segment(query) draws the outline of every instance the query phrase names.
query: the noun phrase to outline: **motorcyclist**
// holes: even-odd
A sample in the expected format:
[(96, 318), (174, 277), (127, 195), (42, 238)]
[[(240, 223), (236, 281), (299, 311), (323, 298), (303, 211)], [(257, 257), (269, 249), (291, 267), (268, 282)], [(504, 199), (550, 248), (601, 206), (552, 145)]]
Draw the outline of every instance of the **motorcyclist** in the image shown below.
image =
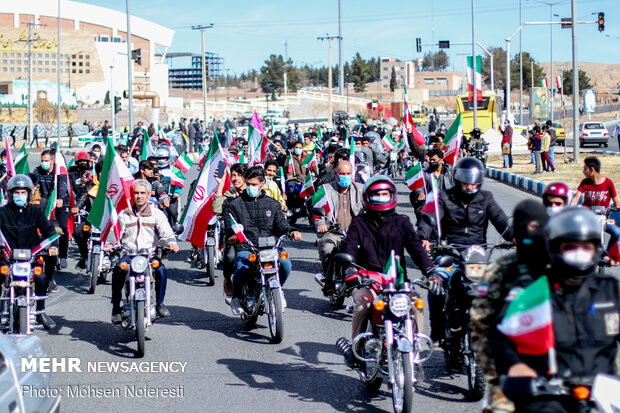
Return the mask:
[[(42, 239), (46, 239), (56, 234), (56, 231), (44, 215), (43, 210), (37, 206), (28, 203), (33, 191), (33, 185), (31, 179), (25, 175), (17, 174), (9, 180), (7, 187), (8, 203), (0, 208), (0, 229), (12, 251), (16, 249), (25, 249), (32, 250), (40, 243)], [(46, 313), (44, 300), (36, 300), (36, 306), (38, 311), (45, 311), (41, 314), (37, 315), (37, 321), (47, 329), (53, 329), (56, 324)], [(34, 275), (35, 294), (40, 297), (45, 296), (48, 288), (48, 277), (44, 275)], [(58, 250), (56, 243), (48, 249), (49, 256), (57, 256)], [(0, 284), (4, 283), (6, 275), (0, 275)], [(45, 260), (45, 265), (54, 265), (53, 261)], [(9, 257), (5, 257), (1, 260), (6, 264)]]
[[(230, 200), (224, 204), (225, 231), (229, 244), (239, 241), (232, 228), (231, 216), (238, 223), (243, 225), (245, 237), (255, 245), (258, 245), (258, 238), (268, 236), (279, 236), (289, 234), (296, 240), (301, 240), (301, 234), (289, 225), (282, 211), (280, 204), (272, 198), (266, 196), (263, 187), (265, 183), (264, 171), (262, 167), (256, 166), (248, 169), (245, 175), (246, 188), (239, 196)], [(244, 311), (240, 300), (242, 297), (242, 287), (249, 272), (250, 263), (249, 258), (250, 253), (247, 243), (237, 243), (235, 245), (235, 271), (233, 279), (233, 293), (231, 303), (231, 307), (233, 315), (241, 315)], [(292, 266), (289, 258), (279, 258), (281, 284), (283, 285), (291, 272)]]
[(325, 284), (323, 290), (325, 294), (329, 294), (333, 288), (333, 271), (329, 271), (333, 264), (333, 254), (341, 249), (344, 239), (344, 235), (328, 232), (330, 223), (338, 223), (343, 231), (347, 231), (353, 218), (359, 215), (363, 210), (363, 185), (352, 181), (353, 175), (352, 165), (349, 161), (341, 160), (336, 169), (336, 181), (322, 186), (329, 205), (329, 210), (325, 217), (318, 217), (314, 223), (315, 229), (319, 235), (317, 242), (319, 256), (322, 267), (322, 278)]
[(170, 198), (170, 202), (167, 211), (169, 221), (172, 225), (177, 222), (178, 212), (178, 201), (182, 192), (182, 188), (183, 187), (171, 184), (171, 176), (172, 172), (170, 158), (170, 151), (168, 147), (161, 147), (155, 152), (155, 156), (157, 159), (157, 163), (160, 176), (165, 180), (164, 187), (168, 190), (166, 191)]
[(278, 163), (274, 160), (269, 160), (264, 163), (266, 182), (264, 188), (266, 195), (274, 199), (280, 203), (284, 212), (287, 210), (286, 201), (285, 197), (282, 193), (282, 189), (275, 180), (278, 168)]
[[(428, 275), (433, 267), (433, 263), (428, 257), (408, 217), (397, 213), (395, 209), (397, 204), (397, 190), (391, 179), (382, 175), (376, 175), (369, 179), (363, 187), (363, 202), (366, 212), (352, 219), (343, 250), (352, 256), (356, 264), (370, 271), (383, 272), (388, 262), (392, 249), (400, 258), (400, 265), (404, 271), (404, 277), (407, 277), (404, 251), (407, 250), (418, 267), (424, 275)], [(372, 288), (362, 287), (354, 290), (352, 295), (355, 304), (352, 322), (352, 339), (364, 330), (376, 294)], [(348, 352), (345, 356), (348, 366), (355, 366), (356, 358)], [(422, 316), (418, 313), (416, 319), (418, 330), (422, 331)], [(358, 272), (354, 267), (345, 269), (345, 273), (349, 276)]]
[[(75, 198), (75, 204), (71, 211), (73, 215), (79, 214), (81, 210), (90, 211), (94, 197), (97, 194), (92, 192), (95, 185), (92, 174), (93, 173), (92, 166), (88, 153), (84, 152), (79, 152), (76, 156), (74, 165), (68, 169)], [(82, 269), (86, 269), (86, 261), (89, 255), (88, 244), (88, 237), (89, 233), (78, 228), (73, 234), (80, 253), (80, 259), (75, 268)]]
[(567, 185), (562, 182), (553, 182), (548, 184), (542, 196), (544, 206), (552, 210), (556, 211), (563, 207), (567, 206), (569, 203), (569, 189)]
[(442, 191), (451, 189), (454, 185), (453, 166), (443, 161), (444, 152), (439, 149), (434, 148), (427, 151), (427, 155), (429, 159), (428, 165), (424, 173), (425, 183), (425, 188), (420, 188), (410, 194), (410, 201), (417, 213), (423, 205), (426, 198), (426, 194), (431, 192), (433, 189), (432, 178), (435, 182), (434, 187)]
[[(618, 374), (616, 360), (620, 338), (618, 318), (620, 311), (619, 282), (616, 278), (598, 272), (597, 268), (603, 252), (600, 236), (600, 222), (595, 214), (585, 208), (568, 207), (550, 217), (545, 229), (551, 265), (548, 275), (553, 330), (557, 367), (557, 376), (562, 378), (579, 377), (593, 377), (599, 373)], [(491, 349), (498, 374), (510, 377), (549, 377), (549, 355), (545, 353), (539, 355), (518, 351), (516, 345), (494, 325), (490, 332)], [(578, 412), (578, 402), (570, 396), (559, 396), (551, 398), (520, 397), (512, 399), (518, 412)], [(520, 277), (506, 296), (510, 297), (532, 283), (531, 278)], [(504, 315), (509, 303), (507, 298), (499, 315)], [(501, 322), (502, 317), (498, 317), (497, 323)]]
[(133, 177), (137, 179), (144, 179), (150, 183), (152, 188), (150, 197), (160, 209), (165, 210), (170, 204), (170, 198), (164, 186), (159, 179), (155, 176), (154, 172), (156, 168), (153, 168), (152, 163), (146, 160), (140, 162), (139, 167), (139, 171)]
[(474, 299), (470, 310), (472, 347), (476, 352), (482, 370), (486, 377), (488, 384), (487, 402), (483, 412), (514, 412), (514, 404), (506, 398), (499, 386), (499, 379), (491, 349), (489, 331), (496, 323), (508, 294), (514, 284), (521, 276), (536, 279), (546, 272), (549, 261), (547, 255), (543, 253), (545, 249), (545, 239), (543, 229), (548, 220), (548, 214), (545, 206), (534, 200), (526, 200), (519, 203), (516, 207), (513, 214), (516, 251), (502, 256), (488, 267), (478, 288), (477, 295)]
[[(148, 181), (140, 179), (133, 182), (134, 206), (121, 211), (119, 218), (122, 229), (119, 243), (129, 249), (153, 248), (161, 238), (167, 242), (172, 252), (178, 252), (179, 248), (174, 233), (167, 220), (164, 213), (156, 208), (152, 208), (148, 201), (151, 190), (151, 185)], [(121, 262), (129, 264), (131, 260), (128, 256), (123, 256), (113, 270), (112, 283), (112, 323), (119, 325), (122, 321), (120, 301), (127, 274), (126, 270), (121, 270)], [(167, 275), (165, 265), (161, 262), (159, 268), (152, 270), (155, 279), (156, 307), (157, 312), (160, 317), (167, 317), (171, 314), (164, 304), (167, 280)]]

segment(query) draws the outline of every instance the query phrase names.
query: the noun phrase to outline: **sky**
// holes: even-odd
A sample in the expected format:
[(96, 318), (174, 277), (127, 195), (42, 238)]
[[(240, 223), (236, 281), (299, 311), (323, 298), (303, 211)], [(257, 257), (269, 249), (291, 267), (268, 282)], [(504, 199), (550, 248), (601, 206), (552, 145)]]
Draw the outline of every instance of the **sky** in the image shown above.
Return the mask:
[[(338, 36), (338, 0), (262, 0), (257, 1), (243, 0), (133, 0), (130, 4), (132, 14), (175, 30), (174, 40), (168, 52), (201, 52), (200, 32), (191, 30), (192, 25), (213, 23), (214, 27), (206, 31), (206, 50), (217, 53), (225, 59), (225, 66), (233, 75), (261, 67), (271, 54), (285, 54), (285, 40), (288, 44), (288, 55), (296, 65), (325, 66), (328, 62), (328, 42), (317, 40), (318, 36)], [(438, 51), (437, 47), (423, 46), (421, 55), (415, 52), (415, 38), (420, 37), (423, 44), (435, 44), (440, 40), (448, 40), (452, 43), (471, 43), (472, 35), (471, 1), (459, 0), (342, 0), (343, 30), (343, 60), (350, 61), (357, 52), (366, 59), (373, 57), (393, 57), (403, 60), (416, 59), (428, 51)], [(570, 16), (571, 0), (566, 0), (475, 0), (476, 40), (486, 46), (506, 47), (505, 39), (519, 27), (519, 2), (521, 1), (523, 21), (549, 21), (550, 11), (549, 2), (557, 3), (553, 6), (554, 20)], [(579, 24), (578, 29), (578, 61), (605, 63), (620, 63), (620, 0), (577, 0), (577, 14), (579, 21), (596, 20), (599, 10), (605, 13), (605, 31), (600, 34), (596, 24)], [(532, 53), (536, 62), (548, 62), (550, 58), (550, 25), (528, 26), (523, 29), (523, 50)], [(571, 30), (554, 25), (553, 61), (571, 61)], [(452, 46), (446, 51), (450, 58), (450, 69), (462, 71), (463, 53), (471, 54), (471, 46)], [(104, 7), (125, 11), (125, 0), (76, 0)], [(334, 40), (332, 55), (334, 65), (338, 59), (338, 45)], [(510, 46), (513, 54), (520, 49), (517, 35)], [(172, 67), (179, 68), (188, 66), (183, 60), (174, 60)]]

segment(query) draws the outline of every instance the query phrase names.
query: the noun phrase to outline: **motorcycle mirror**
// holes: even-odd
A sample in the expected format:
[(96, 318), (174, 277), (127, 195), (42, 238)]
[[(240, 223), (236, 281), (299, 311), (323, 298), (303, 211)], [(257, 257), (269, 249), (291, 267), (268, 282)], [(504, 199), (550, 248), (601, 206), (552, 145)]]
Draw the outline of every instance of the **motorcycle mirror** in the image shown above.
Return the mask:
[(325, 211), (323, 208), (320, 208), (316, 207), (312, 209), (312, 214), (316, 216), (324, 217), (326, 216)]
[(437, 261), (437, 266), (446, 268), (451, 266), (455, 263), (456, 259), (455, 258), (450, 256), (445, 255), (440, 257), (439, 257)]
[(430, 226), (432, 227), (436, 227), (437, 225), (437, 223), (435, 217), (431, 214), (426, 213), (422, 213), (421, 215), (421, 219)]
[(354, 260), (354, 259), (350, 254), (344, 253), (339, 253), (334, 256), (334, 258), (339, 264), (344, 265), (348, 265), (353, 264)]
[(183, 233), (184, 231), (184, 226), (180, 224), (176, 224), (174, 227), (174, 231), (176, 235), (179, 235)]

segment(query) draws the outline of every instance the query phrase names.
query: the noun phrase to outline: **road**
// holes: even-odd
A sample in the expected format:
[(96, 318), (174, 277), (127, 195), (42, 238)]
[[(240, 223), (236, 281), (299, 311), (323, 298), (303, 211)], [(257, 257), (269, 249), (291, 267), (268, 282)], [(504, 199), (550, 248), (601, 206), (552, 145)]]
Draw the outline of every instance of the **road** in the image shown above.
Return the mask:
[[(303, 221), (299, 227), (303, 234), (303, 241), (285, 245), (293, 261), (293, 272), (284, 289), (288, 307), (285, 312), (285, 336), (281, 345), (270, 344), (266, 317), (261, 317), (256, 328), (248, 330), (237, 317), (233, 317), (222, 296), (222, 277), (217, 277), (215, 287), (207, 287), (204, 272), (191, 267), (186, 261), (189, 245), (182, 242), (182, 250), (167, 262), (169, 276), (166, 303), (172, 314), (170, 318), (158, 320), (147, 333), (146, 356), (136, 360), (134, 334), (111, 324), (110, 284), (100, 285), (94, 295), (87, 294), (87, 280), (73, 270), (77, 260), (69, 259), (69, 269), (56, 275), (59, 290), (48, 300), (48, 312), (58, 324), (52, 331), (37, 331), (51, 357), (78, 357), (84, 367), (87, 362), (135, 361), (187, 363), (182, 373), (120, 373), (90, 372), (53, 374), (54, 385), (63, 395), (62, 410), (66, 412), (91, 411), (99, 412), (238, 411), (307, 412), (392, 411), (390, 394), (385, 384), (378, 395), (370, 396), (359, 381), (356, 373), (346, 367), (334, 344), (338, 337), (350, 335), (350, 317), (344, 310), (334, 311), (312, 278), (319, 269), (318, 255), (314, 246), (315, 235)], [(480, 412), (480, 404), (466, 401), (466, 375), (446, 373), (440, 349), (425, 365), (426, 379), (419, 387), (414, 399), (420, 411), (447, 412)], [(492, 192), (505, 211), (512, 211), (516, 202), (532, 196), (492, 181), (486, 181), (484, 187)], [(183, 388), (183, 397), (125, 397), (124, 388), (131, 385), (159, 388)], [(68, 386), (120, 389), (120, 397), (68, 397)], [(411, 216), (413, 211), (408, 202), (408, 191), (400, 178), (398, 211)], [(70, 255), (77, 256), (77, 249), (72, 245)], [(497, 234), (493, 231), (489, 240), (498, 240)]]

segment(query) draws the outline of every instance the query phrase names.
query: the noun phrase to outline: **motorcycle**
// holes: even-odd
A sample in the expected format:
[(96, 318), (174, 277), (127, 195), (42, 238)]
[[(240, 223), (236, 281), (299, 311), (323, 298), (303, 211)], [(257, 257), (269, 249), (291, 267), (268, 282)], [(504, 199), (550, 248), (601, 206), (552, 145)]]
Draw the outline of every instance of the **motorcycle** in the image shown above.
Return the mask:
[(366, 154), (360, 151), (355, 151), (356, 169), (355, 177), (355, 181), (364, 184), (371, 176), (371, 167), (368, 161), (368, 158)]
[(467, 370), (469, 398), (475, 401), (482, 399), (485, 391), (486, 382), (471, 344), (471, 336), (469, 326), (469, 312), (473, 299), (477, 295), (478, 285), (484, 273), (485, 269), (494, 250), (513, 248), (513, 244), (506, 243), (492, 246), (487, 255), (486, 245), (435, 245), (430, 252), (436, 265), (435, 273), (439, 275), (447, 284), (442, 312), (444, 316), (445, 330), (445, 337), (440, 343), (443, 350), (446, 365), (450, 370), (460, 371), (464, 365)]
[[(338, 250), (333, 250), (332, 256), (329, 260), (328, 274), (317, 273), (315, 276), (315, 280), (321, 287), (323, 294), (329, 297), (330, 302), (335, 308), (339, 308), (343, 305), (344, 301), (350, 294), (344, 282), (344, 278), (340, 272), (336, 270), (333, 256), (342, 251)], [(345, 232), (337, 222), (330, 221), (327, 233), (335, 234), (342, 237), (341, 248), (344, 246), (344, 240), (346, 237), (346, 230)], [(314, 216), (322, 217), (326, 216), (324, 208), (314, 208), (312, 211)], [(325, 280), (332, 280), (332, 287)]]
[(282, 249), (281, 244), (288, 235), (283, 235), (276, 240), (273, 236), (258, 238), (258, 246), (254, 246), (252, 242), (247, 240), (252, 252), (249, 257), (251, 274), (246, 282), (242, 287), (243, 297), (241, 301), (244, 312), (241, 317), (249, 328), (255, 324), (259, 315), (267, 313), (270, 334), (272, 343), (279, 343), (283, 340), (284, 329), (283, 316), (284, 304), (279, 275), (279, 258), (286, 259), (289, 254)]
[(559, 398), (572, 399), (577, 405), (576, 413), (615, 413), (620, 411), (620, 403), (617, 398), (620, 390), (620, 381), (618, 377), (605, 374), (599, 374), (594, 377), (575, 377), (565, 378), (555, 377), (551, 378), (541, 377), (534, 378), (528, 377), (514, 377), (500, 376), (500, 384), (506, 396), (514, 400), (526, 398), (543, 398), (548, 399)]
[(470, 140), (468, 148), (468, 155), (477, 159), (486, 167), (487, 160), (488, 158), (487, 154), (488, 148), (488, 143), (484, 139), (480, 138), (481, 139)]
[(209, 223), (205, 234), (204, 249), (199, 249), (193, 246), (190, 255), (190, 259), (198, 269), (206, 268), (206, 272), (209, 286), (215, 285), (215, 271), (217, 267), (223, 260), (223, 256), (221, 238), (221, 223), (218, 217), (214, 216)]
[[(424, 301), (420, 298), (412, 299), (413, 285), (428, 287), (424, 281), (415, 279), (412, 283), (404, 282), (397, 286), (393, 276), (370, 271), (354, 264), (353, 257), (345, 253), (339, 253), (334, 257), (343, 267), (353, 265), (360, 270), (361, 286), (373, 287), (379, 293), (373, 304), (367, 330), (354, 338), (351, 344), (345, 338), (338, 339), (337, 348), (343, 355), (350, 349), (355, 357), (363, 363), (361, 367), (356, 368), (362, 382), (370, 392), (377, 392), (386, 378), (391, 391), (394, 411), (398, 413), (405, 412), (409, 413), (413, 411), (413, 395), (420, 371), (413, 366), (420, 365), (431, 357), (433, 347), (431, 339), (419, 331), (412, 314), (412, 306), (420, 310), (424, 307)], [(353, 290), (359, 286), (348, 287)]]
[(395, 179), (399, 173), (399, 156), (398, 152), (392, 150), (389, 154), (389, 173), (393, 179)]
[(47, 254), (45, 250), (34, 252), (27, 249), (14, 249), (9, 260), (9, 265), (0, 266), (0, 271), (6, 278), (2, 288), (2, 294), (0, 298), (2, 305), (0, 321), (0, 327), (9, 334), (27, 335), (31, 333), (34, 328), (42, 326), (36, 322), (36, 316), (43, 314), (46, 310), (36, 310), (36, 301), (45, 300), (48, 296), (36, 296), (34, 276), (40, 276), (44, 269), (43, 256)]
[(286, 202), (287, 207), (286, 216), (289, 225), (295, 225), (298, 219), (308, 217), (308, 213), (305, 199), (299, 196), (300, 193), (303, 186), (303, 182), (299, 176), (295, 176), (286, 180), (286, 188), (290, 186), (289, 182), (295, 182), (295, 190), (292, 194), (288, 194)]
[[(107, 281), (107, 275), (111, 273), (120, 256), (116, 250), (105, 250), (103, 241), (101, 239), (101, 233), (96, 227), (90, 227), (90, 236), (88, 245), (89, 255), (87, 262), (87, 274), (89, 277), (89, 294), (95, 294), (97, 284), (105, 284)], [(84, 224), (84, 231), (88, 225), (89, 224)]]

